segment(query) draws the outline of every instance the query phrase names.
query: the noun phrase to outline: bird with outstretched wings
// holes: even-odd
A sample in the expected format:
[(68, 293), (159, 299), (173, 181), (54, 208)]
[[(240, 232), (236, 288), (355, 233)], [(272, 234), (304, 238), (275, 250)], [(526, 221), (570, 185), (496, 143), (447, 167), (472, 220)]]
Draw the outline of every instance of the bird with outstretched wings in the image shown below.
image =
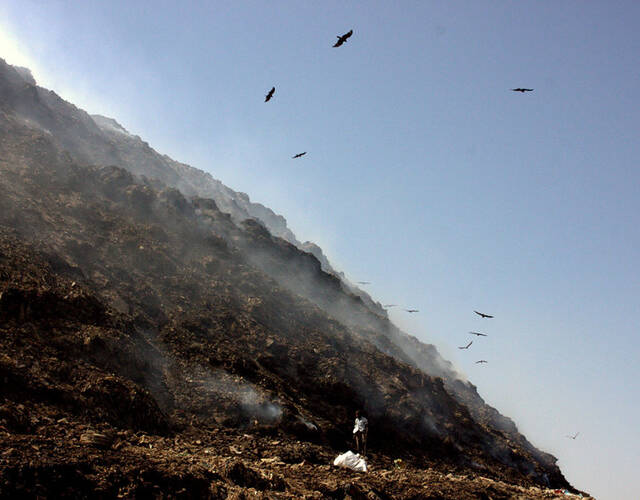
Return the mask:
[(273, 96), (275, 92), (275, 87), (272, 87), (272, 88), (265, 97), (265, 102), (268, 102)]
[(474, 312), (483, 318), (492, 318), (495, 316), (490, 315), (480, 312), (474, 310)]
[(571, 436), (572, 435), (568, 435), (566, 436), (567, 438), (575, 440), (580, 433), (581, 432), (577, 432), (577, 433)]
[(524, 93), (526, 92), (530, 92), (534, 90), (535, 89), (523, 88), (515, 88), (510, 90), (513, 90), (511, 91)]
[(473, 341), (470, 341), (466, 346), (462, 347), (457, 347), (460, 349), (468, 349), (473, 343)]
[(383, 307), (386, 308), (390, 308), (395, 307), (398, 305), (396, 304), (384, 304)]
[(414, 313), (419, 312), (419, 310), (413, 309), (405, 309), (406, 312), (410, 313)]
[(292, 158), (293, 159), (299, 158), (307, 154), (306, 150), (305, 152), (299, 153), (294, 155)]
[(351, 37), (353, 33), (353, 30), (350, 30), (350, 31), (341, 36), (337, 35), (338, 40), (337, 41), (333, 46), (334, 47), (339, 47), (345, 43), (349, 37)]
[(480, 332), (470, 331), (469, 334), (470, 334), (478, 336), (482, 336), (485, 337), (489, 335), (481, 333)]
[(484, 360), (479, 360), (475, 362), (477, 363), (475, 364), (481, 364), (488, 363), (488, 361)]

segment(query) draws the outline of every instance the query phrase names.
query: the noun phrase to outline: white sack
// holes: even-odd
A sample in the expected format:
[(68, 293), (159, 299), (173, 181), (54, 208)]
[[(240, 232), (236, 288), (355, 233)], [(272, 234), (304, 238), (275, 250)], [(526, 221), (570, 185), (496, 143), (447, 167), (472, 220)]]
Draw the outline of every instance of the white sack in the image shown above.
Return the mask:
[(338, 456), (334, 461), (334, 465), (349, 468), (355, 471), (362, 472), (367, 472), (367, 465), (365, 459), (358, 454), (354, 454), (352, 451), (347, 451), (347, 452)]

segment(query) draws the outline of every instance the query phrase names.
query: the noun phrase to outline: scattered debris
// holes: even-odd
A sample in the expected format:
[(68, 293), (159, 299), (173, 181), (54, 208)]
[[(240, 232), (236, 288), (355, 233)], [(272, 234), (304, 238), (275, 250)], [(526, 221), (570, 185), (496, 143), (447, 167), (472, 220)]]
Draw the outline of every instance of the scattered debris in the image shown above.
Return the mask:
[(115, 435), (113, 432), (100, 433), (92, 431), (89, 431), (82, 434), (79, 439), (80, 443), (101, 448), (110, 448), (113, 443)]

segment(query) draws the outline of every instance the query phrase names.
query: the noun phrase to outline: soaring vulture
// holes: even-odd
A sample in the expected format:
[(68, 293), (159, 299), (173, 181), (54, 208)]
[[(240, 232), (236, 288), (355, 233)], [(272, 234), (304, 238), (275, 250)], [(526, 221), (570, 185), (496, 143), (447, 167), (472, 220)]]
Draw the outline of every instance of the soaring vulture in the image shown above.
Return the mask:
[(474, 312), (483, 318), (493, 318), (493, 316), (480, 312), (474, 310)]
[(489, 335), (478, 332), (471, 331), (468, 333), (474, 335), (478, 336), (482, 336), (485, 337)]
[(349, 32), (341, 36), (337, 36), (338, 40), (337, 41), (333, 46), (334, 47), (339, 47), (344, 43), (346, 42), (348, 38), (352, 36), (354, 30), (350, 30)]
[(273, 96), (275, 92), (275, 87), (272, 87), (272, 88), (265, 97), (265, 102), (268, 102)]

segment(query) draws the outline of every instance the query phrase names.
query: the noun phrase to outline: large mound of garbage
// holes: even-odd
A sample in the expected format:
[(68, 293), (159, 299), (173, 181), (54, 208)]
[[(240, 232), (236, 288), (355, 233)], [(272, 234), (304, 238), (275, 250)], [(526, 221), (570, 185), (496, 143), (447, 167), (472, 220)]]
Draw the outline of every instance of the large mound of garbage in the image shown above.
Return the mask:
[[(536, 450), (512, 426), (495, 426), (496, 418), (464, 385), (457, 394), (451, 382), (430, 374), (403, 357), (389, 322), (343, 287), (335, 276), (324, 272), (316, 258), (274, 235), (254, 219), (238, 224), (211, 199), (191, 198), (157, 180), (135, 176), (123, 168), (81, 163), (47, 132), (20, 117), (11, 104), (27, 99), (37, 115), (46, 108), (51, 127), (81, 127), (85, 119), (47, 108), (39, 90), (11, 81), (0, 71), (0, 107), (0, 497), (60, 497), (164, 495), (220, 498), (255, 490), (274, 498), (430, 498), (477, 498), (480, 493), (498, 498), (518, 493), (528, 498), (545, 498), (548, 486), (572, 491), (551, 457)], [(331, 465), (351, 445), (354, 411), (365, 410), (370, 425), (365, 474)], [(338, 316), (338, 311), (353, 313), (353, 322)]]

